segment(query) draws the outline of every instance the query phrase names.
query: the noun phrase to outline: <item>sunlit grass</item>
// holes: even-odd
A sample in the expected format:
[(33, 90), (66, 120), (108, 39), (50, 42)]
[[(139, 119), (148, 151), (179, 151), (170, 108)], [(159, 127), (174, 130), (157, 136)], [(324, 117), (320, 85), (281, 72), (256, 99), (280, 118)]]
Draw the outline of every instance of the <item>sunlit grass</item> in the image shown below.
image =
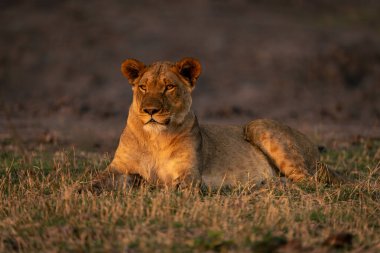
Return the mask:
[(169, 191), (144, 187), (123, 192), (106, 192), (96, 196), (89, 193), (78, 194), (73, 190), (75, 185), (88, 181), (109, 163), (109, 157), (101, 154), (88, 153), (72, 150), (53, 153), (43, 152), (30, 152), (27, 158), (13, 152), (0, 153), (0, 251), (45, 252), (69, 251), (98, 252), (203, 252), (208, 251), (231, 252), (271, 252), (282, 245), (295, 245), (292, 252), (323, 248), (323, 242), (330, 235), (342, 232), (350, 233), (354, 236), (352, 247), (343, 250), (375, 249), (380, 244), (380, 167), (379, 160), (376, 156), (380, 147), (380, 141), (364, 141), (346, 148), (329, 151), (323, 155), (323, 160), (339, 170), (350, 182), (340, 186), (329, 186), (317, 184), (283, 184), (275, 180), (262, 188), (252, 191), (232, 190), (228, 192), (201, 195), (196, 190)]

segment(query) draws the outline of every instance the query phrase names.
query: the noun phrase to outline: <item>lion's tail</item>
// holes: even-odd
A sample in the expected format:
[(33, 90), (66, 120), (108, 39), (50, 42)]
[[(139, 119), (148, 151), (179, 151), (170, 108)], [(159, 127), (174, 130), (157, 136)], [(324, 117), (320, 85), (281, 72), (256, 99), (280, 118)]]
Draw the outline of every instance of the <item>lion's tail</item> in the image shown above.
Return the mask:
[(329, 168), (328, 167), (325, 163), (318, 161), (316, 165), (316, 172), (314, 176), (317, 181), (322, 183), (331, 184), (341, 184), (346, 182), (346, 180), (341, 175), (334, 171)]

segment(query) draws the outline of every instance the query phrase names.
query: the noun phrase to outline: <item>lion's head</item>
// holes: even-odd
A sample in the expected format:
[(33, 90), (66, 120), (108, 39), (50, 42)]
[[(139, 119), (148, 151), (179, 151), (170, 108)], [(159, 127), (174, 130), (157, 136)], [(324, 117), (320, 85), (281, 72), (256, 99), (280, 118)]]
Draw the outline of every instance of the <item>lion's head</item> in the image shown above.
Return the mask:
[(121, 71), (128, 79), (133, 88), (133, 100), (131, 108), (133, 112), (141, 121), (144, 126), (143, 128), (148, 131), (153, 130), (163, 130), (170, 126), (180, 125), (184, 120), (190, 109), (192, 101), (191, 97), (191, 93), (200, 74), (201, 70), (200, 64), (196, 59), (190, 58), (185, 58), (176, 63), (168, 62), (158, 62), (148, 66), (138, 60), (132, 59), (128, 59), (123, 62), (121, 66)]

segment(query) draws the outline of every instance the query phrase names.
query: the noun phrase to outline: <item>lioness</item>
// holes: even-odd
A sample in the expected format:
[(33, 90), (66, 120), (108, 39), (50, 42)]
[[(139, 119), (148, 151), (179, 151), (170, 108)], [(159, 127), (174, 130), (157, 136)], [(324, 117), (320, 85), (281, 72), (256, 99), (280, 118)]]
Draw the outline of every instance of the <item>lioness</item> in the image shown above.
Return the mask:
[(282, 174), (293, 181), (299, 181), (310, 178), (320, 169), (319, 178), (330, 183), (335, 177), (324, 165), (319, 162), (319, 152), (317, 147), (303, 134), (289, 127), (272, 120), (263, 119), (255, 120), (244, 126), (233, 126), (199, 125), (196, 117), (191, 109), (192, 101), (191, 95), (201, 71), (201, 65), (195, 58), (185, 58), (177, 62), (157, 62), (147, 66), (141, 62), (130, 58), (121, 64), (121, 71), (132, 86), (133, 94), (133, 101), (130, 107), (128, 119), (113, 160), (104, 173), (92, 185), (98, 188), (106, 187), (111, 182), (123, 181), (130, 184), (141, 178), (147, 182), (171, 187), (203, 184), (208, 187), (234, 186), (249, 183), (256, 184), (274, 176)]

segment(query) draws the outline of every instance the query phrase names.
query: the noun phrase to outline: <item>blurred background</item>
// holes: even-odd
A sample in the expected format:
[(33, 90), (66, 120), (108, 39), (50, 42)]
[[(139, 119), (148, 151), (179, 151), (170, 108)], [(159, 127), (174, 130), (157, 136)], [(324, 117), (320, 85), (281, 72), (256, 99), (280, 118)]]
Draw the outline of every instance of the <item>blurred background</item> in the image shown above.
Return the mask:
[(86, 1), (80, 0), (52, 1), (0, 0), (0, 148), (11, 148), (20, 145), (33, 148), (73, 146), (91, 150), (113, 151), (124, 126), (132, 94), (130, 86), (119, 70), (121, 62), (127, 58), (135, 58), (147, 63), (164, 60), (176, 61), (186, 56), (197, 57), (204, 69), (193, 94), (193, 107), (202, 123), (243, 124), (253, 119), (266, 117), (279, 120), (307, 133), (320, 143), (331, 145), (361, 138), (380, 138), (380, 5), (379, 1), (277, 0), (195, 0), (189, 1), (169, 0), (165, 1), (99, 0)]

